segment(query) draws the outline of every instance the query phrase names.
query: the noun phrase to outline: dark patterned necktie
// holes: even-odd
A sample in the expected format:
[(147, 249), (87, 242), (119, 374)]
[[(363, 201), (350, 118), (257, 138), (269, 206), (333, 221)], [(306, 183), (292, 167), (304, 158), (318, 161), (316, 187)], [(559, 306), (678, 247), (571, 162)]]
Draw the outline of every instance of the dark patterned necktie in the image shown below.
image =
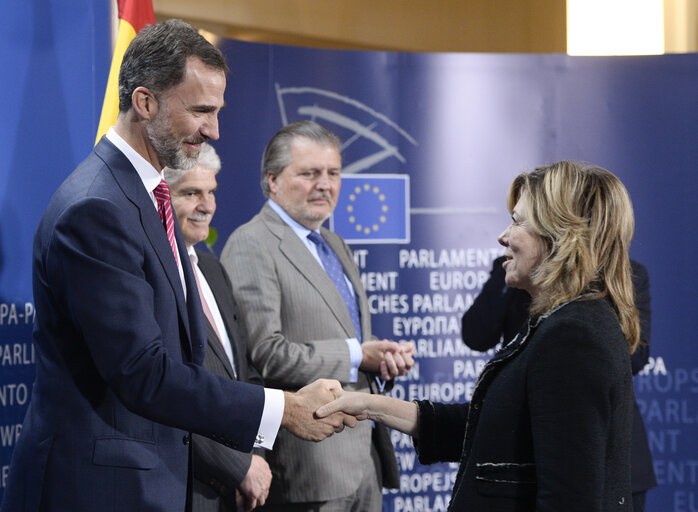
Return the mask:
[(176, 262), (178, 265), (178, 258), (175, 241), (173, 211), (171, 205), (169, 189), (165, 181), (161, 180), (157, 187), (153, 191), (155, 197), (158, 205), (158, 212), (166, 230), (168, 240), (170, 244)]
[(325, 270), (339, 291), (348, 309), (359, 343), (362, 341), (360, 319), (356, 301), (349, 288), (346, 281), (342, 266), (337, 256), (324, 239), (319, 233), (312, 231), (308, 234), (308, 239), (312, 241), (316, 246), (321, 260)]

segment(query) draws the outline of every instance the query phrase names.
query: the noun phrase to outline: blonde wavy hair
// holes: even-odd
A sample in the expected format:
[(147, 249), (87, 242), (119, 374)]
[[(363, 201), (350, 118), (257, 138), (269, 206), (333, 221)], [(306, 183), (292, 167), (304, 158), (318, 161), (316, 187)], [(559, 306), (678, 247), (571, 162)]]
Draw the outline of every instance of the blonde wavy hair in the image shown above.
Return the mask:
[(531, 303), (531, 314), (543, 314), (572, 299), (582, 296), (582, 301), (608, 296), (632, 353), (639, 342), (639, 315), (635, 306), (628, 249), (634, 232), (634, 218), (632, 205), (626, 188), (614, 174), (593, 164), (573, 161), (561, 161), (517, 176), (511, 186), (508, 195), (508, 207), (511, 212), (521, 196), (527, 194), (531, 226), (542, 239), (545, 247), (543, 260), (531, 276), (533, 285), (540, 291)]

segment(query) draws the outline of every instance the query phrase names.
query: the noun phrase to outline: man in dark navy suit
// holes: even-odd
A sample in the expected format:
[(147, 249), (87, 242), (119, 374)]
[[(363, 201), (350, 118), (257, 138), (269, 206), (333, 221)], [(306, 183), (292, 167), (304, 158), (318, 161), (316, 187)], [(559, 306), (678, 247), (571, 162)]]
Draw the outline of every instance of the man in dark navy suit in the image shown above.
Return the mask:
[(318, 381), (294, 394), (264, 388), (214, 375), (202, 368), (207, 334), (195, 279), (161, 173), (162, 167), (192, 168), (196, 163), (201, 143), (218, 137), (218, 112), (223, 105), (227, 66), (221, 53), (183, 21), (171, 20), (142, 30), (125, 53), (119, 79), (120, 112), (116, 124), (54, 194), (39, 225), (34, 239), (33, 278), (36, 319), (33, 336), (37, 354), (37, 375), (22, 434), (14, 452), (1, 511), (179, 511), (191, 508), (191, 431), (239, 450), (250, 451), (254, 444), (272, 445), (280, 424), (303, 438), (320, 440), (356, 420), (345, 416), (322, 423), (313, 419), (313, 410), (333, 397), (331, 390), (340, 386), (337, 381)]

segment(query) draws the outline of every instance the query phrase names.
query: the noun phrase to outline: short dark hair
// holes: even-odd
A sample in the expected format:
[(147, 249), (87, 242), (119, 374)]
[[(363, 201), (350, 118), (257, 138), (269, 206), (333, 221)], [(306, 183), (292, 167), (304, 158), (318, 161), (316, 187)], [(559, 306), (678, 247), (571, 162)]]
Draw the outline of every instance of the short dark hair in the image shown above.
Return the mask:
[(132, 107), (132, 96), (135, 89), (142, 86), (148, 88), (157, 98), (163, 92), (179, 84), (184, 80), (187, 58), (192, 56), (197, 58), (210, 67), (227, 73), (228, 69), (223, 54), (202, 36), (193, 27), (181, 20), (171, 19), (161, 23), (146, 26), (132, 41), (125, 52), (119, 74), (119, 111), (124, 112)]
[(278, 176), (292, 161), (290, 144), (297, 138), (305, 138), (322, 145), (334, 147), (341, 154), (341, 141), (333, 132), (316, 122), (308, 120), (303, 120), (286, 125), (275, 134), (268, 143), (264, 151), (261, 166), (261, 186), (265, 197), (269, 197), (270, 189), (268, 179), (268, 175)]

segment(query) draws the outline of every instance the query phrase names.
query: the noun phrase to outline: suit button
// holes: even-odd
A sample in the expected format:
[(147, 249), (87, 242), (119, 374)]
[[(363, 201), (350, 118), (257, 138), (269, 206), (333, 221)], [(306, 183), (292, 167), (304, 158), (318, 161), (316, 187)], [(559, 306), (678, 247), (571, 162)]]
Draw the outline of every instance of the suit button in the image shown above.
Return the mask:
[(184, 435), (182, 441), (184, 445), (188, 445), (190, 442), (190, 436), (188, 435)]

